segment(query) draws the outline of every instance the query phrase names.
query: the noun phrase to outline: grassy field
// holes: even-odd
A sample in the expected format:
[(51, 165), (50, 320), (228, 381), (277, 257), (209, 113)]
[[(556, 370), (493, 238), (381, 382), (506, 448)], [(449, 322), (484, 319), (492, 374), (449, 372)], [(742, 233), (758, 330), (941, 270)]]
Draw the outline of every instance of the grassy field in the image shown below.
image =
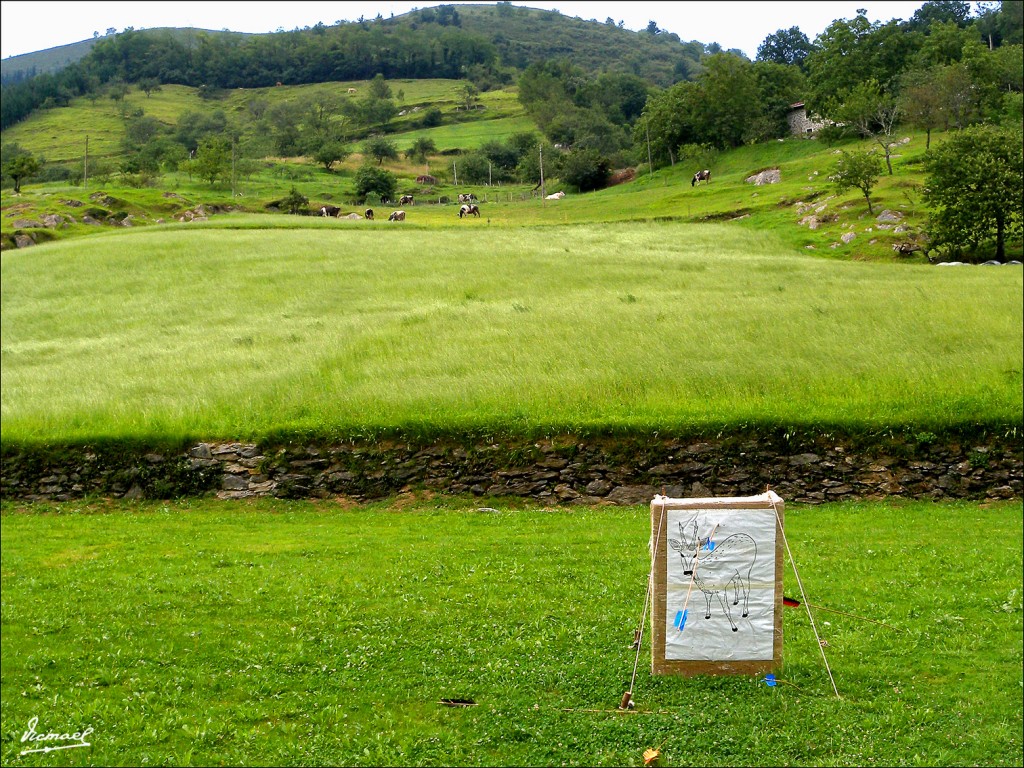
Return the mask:
[[(648, 634), (641, 653), (632, 714), (614, 711), (630, 683), (636, 652), (629, 649), (645, 603), (650, 519), (646, 507), (568, 509), (399, 498), (362, 508), (298, 502), (2, 505), (3, 753), (4, 764), (607, 765), (640, 765), (645, 748), (661, 747), (663, 765), (1013, 765), (1022, 751), (1021, 504), (871, 503), (786, 508), (787, 538), (818, 627), (839, 695), (837, 699), (803, 608), (784, 610), (784, 666), (774, 689), (757, 677), (651, 677)], [(40, 732), (92, 728), (91, 747), (22, 756), (21, 736), (34, 716)], [(787, 557), (784, 594), (800, 597)], [(441, 699), (469, 699), (477, 706), (447, 708)]]
[(518, 206), (494, 204), (485, 218), (460, 221), (449, 206), (415, 207), (415, 223), (351, 222), (298, 217), (223, 216), (210, 223), (105, 234), (2, 255), (2, 438), (6, 442), (122, 437), (253, 438), (279, 428), (339, 435), (394, 426), (422, 432), (484, 428), (516, 431), (549, 429), (734, 427), (746, 424), (939, 428), (976, 423), (1012, 423), (1022, 415), (1022, 274), (1010, 267), (959, 269), (828, 261), (792, 251), (776, 237), (723, 224), (632, 223), (562, 226), (558, 209), (537, 207), (537, 226), (517, 227)]

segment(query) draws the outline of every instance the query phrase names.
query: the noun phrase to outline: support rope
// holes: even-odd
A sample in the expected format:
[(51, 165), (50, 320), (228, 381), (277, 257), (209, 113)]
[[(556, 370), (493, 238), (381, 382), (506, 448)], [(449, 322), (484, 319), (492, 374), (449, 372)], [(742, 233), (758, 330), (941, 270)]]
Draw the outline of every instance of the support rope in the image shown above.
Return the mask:
[(824, 649), (824, 645), (818, 633), (797, 567), (784, 530), (774, 499), (769, 497), (783, 541), (787, 551), (808, 617), (817, 642), (829, 677), (834, 691), (837, 698), (841, 698), (835, 683)]
[(653, 549), (651, 553), (651, 565), (648, 582), (640, 624), (635, 640), (636, 650), (636, 655), (630, 684), (627, 695), (631, 698), (636, 677), (640, 652), (642, 647), (642, 639), (648, 607), (653, 591), (653, 581), (655, 573), (655, 565), (665, 513), (665, 497), (662, 493), (661, 512)]

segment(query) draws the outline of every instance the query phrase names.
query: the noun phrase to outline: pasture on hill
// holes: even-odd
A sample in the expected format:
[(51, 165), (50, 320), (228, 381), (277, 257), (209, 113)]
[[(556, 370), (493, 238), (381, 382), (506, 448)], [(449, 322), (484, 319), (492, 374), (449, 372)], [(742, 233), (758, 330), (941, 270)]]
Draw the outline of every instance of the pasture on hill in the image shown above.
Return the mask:
[[(91, 174), (86, 186), (64, 183), (26, 184), (20, 197), (3, 190), (0, 229), (5, 249), (13, 246), (15, 233), (29, 233), (39, 242), (95, 234), (96, 226), (81, 223), (83, 212), (93, 209), (96, 218), (131, 216), (132, 227), (174, 219), (202, 204), (207, 211), (233, 210), (263, 214), (269, 202), (282, 199), (292, 187), (309, 199), (310, 212), (327, 203), (361, 213), (369, 202), (355, 196), (355, 171), (367, 161), (362, 139), (354, 139), (345, 147), (350, 154), (328, 171), (308, 157), (265, 157), (234, 175), (212, 184), (181, 170), (163, 172), (150, 186), (129, 187), (117, 172), (127, 125), (124, 115), (141, 113), (172, 129), (185, 113), (209, 115), (220, 109), (230, 120), (245, 118), (252, 109), (264, 110), (322, 95), (343, 100), (361, 98), (369, 86), (366, 81), (229, 90), (203, 97), (196, 88), (168, 84), (148, 95), (134, 88), (121, 100), (77, 98), (68, 107), (40, 110), (3, 133), (4, 146), (16, 144), (52, 164), (83, 170), (87, 140)], [(876, 214), (888, 211), (896, 222), (875, 221), (858, 190), (837, 194), (829, 179), (838, 151), (876, 147), (871, 141), (845, 140), (834, 146), (798, 137), (746, 146), (679, 163), (650, 174), (642, 159), (631, 171), (636, 178), (597, 192), (577, 194), (548, 169), (544, 192), (568, 191), (569, 197), (557, 203), (564, 222), (667, 219), (686, 222), (733, 221), (737, 227), (777, 231), (794, 249), (805, 249), (827, 258), (925, 263), (925, 251), (897, 257), (894, 245), (920, 246), (928, 212), (923, 202), (925, 134), (910, 130), (901, 133), (893, 155), (894, 176), (882, 175), (871, 195)], [(508, 220), (526, 225), (552, 220), (540, 198), (539, 185), (468, 183), (458, 168), (464, 154), (538, 130), (518, 100), (515, 86), (476, 94), (474, 109), (465, 109), (464, 82), (453, 80), (395, 80), (387, 82), (402, 113), (393, 119), (387, 135), (401, 155), (380, 165), (398, 178), (398, 194), (414, 194), (419, 204), (454, 201), (460, 192), (473, 191), (483, 200), (527, 203), (508, 212)], [(61, 227), (26, 229), (15, 225), (50, 213), (69, 217)], [(423, 161), (411, 161), (403, 155), (417, 140), (430, 140), (437, 149)], [(711, 183), (695, 189), (689, 183), (697, 163), (712, 167)], [(769, 168), (779, 171), (779, 182), (757, 186), (745, 180)], [(420, 124), (424, 111), (433, 107), (440, 111), (442, 124), (428, 128)], [(1009, 258), (1022, 257), (1021, 242), (1008, 243)], [(939, 131), (931, 137), (937, 147), (949, 134)], [(423, 173), (436, 178), (436, 184), (415, 181)]]
[[(783, 610), (783, 665), (772, 688), (762, 676), (651, 676), (649, 623), (639, 653), (630, 647), (645, 607), (650, 527), (648, 507), (544, 508), (498, 500), (398, 499), (352, 509), (333, 502), (164, 502), (40, 505), (2, 504), (3, 756), (4, 765), (156, 764), (600, 766), (642, 765), (645, 749), (661, 749), (660, 765), (1013, 765), (1022, 750), (1021, 503), (878, 503), (787, 506), (785, 527), (802, 586), (786, 557), (784, 594), (812, 602), (821, 649), (804, 608)], [(88, 747), (26, 756), (20, 737), (34, 716), (40, 732), (91, 729)], [(624, 691), (633, 689), (636, 710), (616, 711)]]
[[(125, 134), (125, 115), (139, 111), (169, 128), (175, 127), (185, 112), (208, 114), (220, 109), (228, 116), (241, 115), (259, 101), (266, 110), (285, 102), (313, 98), (319, 95), (351, 101), (364, 96), (368, 86), (366, 81), (344, 82), (260, 88), (242, 88), (225, 91), (219, 98), (202, 98), (197, 88), (178, 85), (165, 85), (147, 95), (138, 89), (130, 90), (118, 103), (106, 98), (76, 97), (67, 107), (41, 110), (4, 132), (4, 144), (12, 143), (57, 163), (81, 162), (85, 152), (85, 138), (89, 138), (89, 154), (94, 160), (118, 158), (122, 153), (121, 141)], [(392, 121), (391, 129), (401, 149), (407, 148), (406, 134), (434, 138), (439, 150), (477, 147), (472, 141), (454, 143), (452, 129), (471, 123), (480, 123), (486, 126), (493, 121), (525, 117), (514, 88), (483, 92), (476, 97), (477, 108), (467, 111), (462, 108), (461, 81), (438, 79), (395, 79), (387, 82), (394, 92), (396, 105), (401, 112)], [(415, 123), (427, 107), (436, 107), (447, 117), (449, 131), (416, 128)], [(519, 122), (516, 130), (529, 130), (535, 127), (532, 122)], [(500, 128), (492, 136), (484, 132), (487, 140), (503, 137)]]

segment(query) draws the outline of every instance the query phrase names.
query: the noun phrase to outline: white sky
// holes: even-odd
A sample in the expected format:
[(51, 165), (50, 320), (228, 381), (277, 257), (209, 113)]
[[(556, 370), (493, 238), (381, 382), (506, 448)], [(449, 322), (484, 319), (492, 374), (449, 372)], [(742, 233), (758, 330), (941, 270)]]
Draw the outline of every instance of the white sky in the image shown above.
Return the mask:
[[(308, 27), (320, 22), (332, 26), (337, 20), (398, 16), (414, 9), (466, 3), (423, 0), (416, 2), (389, 2), (373, 0), (354, 2), (290, 0), (250, 0), (246, 2), (138, 0), (134, 2), (0, 0), (0, 57), (4, 58), (85, 40), (112, 27), (119, 32), (126, 28), (185, 27), (258, 33)], [(739, 48), (752, 60), (766, 35), (796, 26), (813, 41), (834, 19), (854, 19), (858, 8), (865, 8), (870, 21), (886, 22), (894, 18), (908, 20), (924, 1), (864, 0), (839, 1), (692, 0), (685, 2), (634, 2), (513, 0), (513, 5), (557, 10), (566, 15), (603, 22), (610, 17), (632, 30), (644, 30), (653, 19), (659, 28), (676, 34), (684, 41), (717, 42), (725, 49)]]

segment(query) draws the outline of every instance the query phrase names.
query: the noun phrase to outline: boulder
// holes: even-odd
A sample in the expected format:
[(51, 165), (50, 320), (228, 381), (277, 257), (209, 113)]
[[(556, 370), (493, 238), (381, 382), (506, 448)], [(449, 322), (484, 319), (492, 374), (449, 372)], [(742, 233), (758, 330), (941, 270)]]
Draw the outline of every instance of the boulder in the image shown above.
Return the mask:
[(780, 170), (776, 168), (763, 171), (748, 177), (744, 181), (751, 184), (760, 185), (777, 183), (781, 181), (781, 174)]

